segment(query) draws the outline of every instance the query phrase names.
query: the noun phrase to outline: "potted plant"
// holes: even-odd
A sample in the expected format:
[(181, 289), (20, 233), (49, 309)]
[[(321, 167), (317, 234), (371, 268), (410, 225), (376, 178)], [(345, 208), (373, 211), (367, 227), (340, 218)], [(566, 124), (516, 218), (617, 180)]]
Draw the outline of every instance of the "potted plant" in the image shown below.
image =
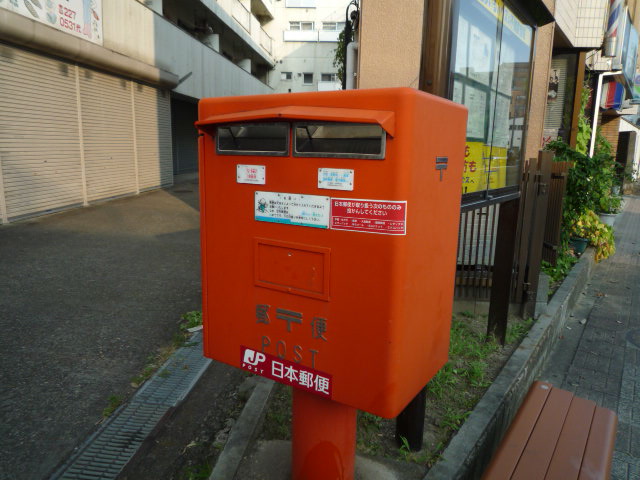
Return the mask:
[[(576, 218), (570, 229), (571, 243), (575, 245), (574, 250), (577, 254), (581, 254), (586, 246), (586, 242), (595, 248), (595, 261), (597, 262), (610, 256), (615, 252), (615, 246), (612, 226), (604, 225), (600, 220), (597, 214), (590, 210)], [(582, 248), (584, 243), (584, 247), (581, 252), (575, 247)]]
[(613, 226), (616, 218), (621, 209), (622, 205), (622, 197), (618, 195), (612, 193), (608, 195), (600, 198), (599, 205), (599, 217), (602, 222), (606, 225)]

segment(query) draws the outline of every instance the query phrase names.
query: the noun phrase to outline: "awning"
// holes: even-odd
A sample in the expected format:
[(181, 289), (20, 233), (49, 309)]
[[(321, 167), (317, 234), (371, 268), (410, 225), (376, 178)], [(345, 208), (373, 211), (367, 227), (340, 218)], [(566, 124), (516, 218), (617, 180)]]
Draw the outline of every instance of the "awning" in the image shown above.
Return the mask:
[(230, 113), (210, 116), (195, 123), (196, 126), (201, 128), (211, 125), (236, 122), (279, 119), (288, 120), (363, 123), (378, 124), (391, 136), (395, 135), (395, 113), (390, 111), (308, 106), (281, 106), (271, 108)]

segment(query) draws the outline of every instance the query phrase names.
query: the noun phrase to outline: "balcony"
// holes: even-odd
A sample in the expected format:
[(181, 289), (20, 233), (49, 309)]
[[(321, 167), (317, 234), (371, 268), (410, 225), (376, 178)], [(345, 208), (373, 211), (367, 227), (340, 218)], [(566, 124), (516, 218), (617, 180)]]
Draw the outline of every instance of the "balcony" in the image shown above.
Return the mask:
[(251, 13), (259, 19), (263, 24), (262, 20), (267, 21), (274, 19), (274, 9), (273, 5), (272, 0), (251, 0)]
[(316, 30), (287, 30), (283, 32), (283, 41), (300, 42), (317, 42), (319, 37), (319, 32)]
[(316, 0), (286, 0), (285, 5), (288, 8), (315, 8), (316, 6)]
[(322, 42), (338, 42), (338, 38), (340, 33), (340, 31), (328, 31), (322, 30), (320, 31), (319, 32), (319, 41)]
[(251, 33), (251, 20), (252, 16), (250, 11), (239, 1), (234, 1), (232, 15), (235, 20), (249, 33)]

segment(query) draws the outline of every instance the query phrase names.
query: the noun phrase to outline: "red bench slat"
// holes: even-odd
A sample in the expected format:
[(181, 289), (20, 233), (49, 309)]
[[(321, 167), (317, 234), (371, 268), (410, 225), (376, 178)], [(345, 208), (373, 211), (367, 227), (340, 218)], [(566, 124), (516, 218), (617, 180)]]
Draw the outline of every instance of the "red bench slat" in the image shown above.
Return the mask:
[(535, 426), (525, 449), (511, 478), (515, 480), (543, 480), (550, 464), (574, 394), (563, 390), (552, 389)]
[(522, 404), (492, 461), (482, 478), (488, 480), (499, 478), (510, 478), (516, 467), (520, 457), (526, 446), (531, 433), (543, 408), (548, 396), (552, 389), (552, 385), (544, 382), (535, 382)]
[(578, 479), (579, 474), (589, 435), (591, 423), (586, 420), (593, 418), (596, 407), (595, 402), (574, 396), (555, 450), (554, 455), (545, 478), (547, 480), (561, 479), (566, 480), (574, 480)]
[(597, 406), (594, 402), (576, 397), (570, 392), (555, 388), (547, 382), (534, 382), (483, 476), (483, 480), (609, 480), (617, 423), (615, 412)]

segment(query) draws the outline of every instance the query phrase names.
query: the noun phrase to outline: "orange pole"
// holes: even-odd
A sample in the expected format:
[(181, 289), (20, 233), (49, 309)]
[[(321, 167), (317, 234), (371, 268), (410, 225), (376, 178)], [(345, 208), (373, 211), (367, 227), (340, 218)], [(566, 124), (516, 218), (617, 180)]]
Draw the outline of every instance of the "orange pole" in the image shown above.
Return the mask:
[(293, 388), (292, 453), (292, 480), (353, 480), (354, 476), (356, 436), (356, 421), (357, 409), (309, 393), (299, 389)]

